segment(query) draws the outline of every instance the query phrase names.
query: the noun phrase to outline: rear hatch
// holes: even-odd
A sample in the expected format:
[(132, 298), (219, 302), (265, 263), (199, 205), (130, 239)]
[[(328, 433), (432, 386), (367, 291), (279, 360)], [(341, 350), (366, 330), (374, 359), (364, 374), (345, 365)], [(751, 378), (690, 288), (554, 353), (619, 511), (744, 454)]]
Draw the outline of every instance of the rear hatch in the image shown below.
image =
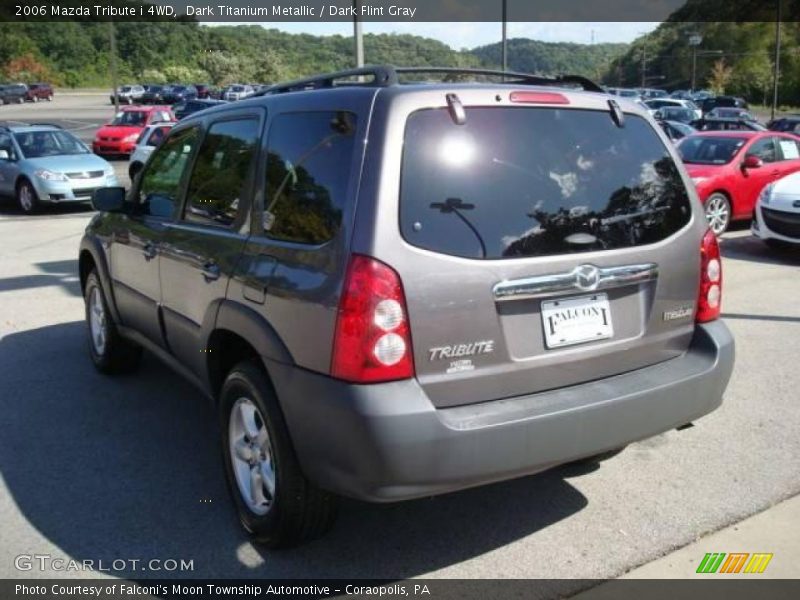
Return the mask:
[(417, 378), (435, 405), (442, 407), (513, 397), (605, 378), (674, 358), (685, 352), (692, 336), (699, 275), (699, 249), (704, 225), (693, 217), (692, 202), (672, 152), (645, 117), (627, 113), (621, 127), (613, 117), (605, 95), (570, 92), (542, 97), (560, 105), (535, 105), (510, 102), (509, 93), (487, 95), (485, 101), (474, 88), (458, 93), (467, 120), (457, 124), (457, 107), (409, 108), (404, 121), (397, 211), (403, 243), (391, 249), (387, 238), (397, 239), (397, 217), (379, 217), (377, 255), (399, 270), (406, 294)]

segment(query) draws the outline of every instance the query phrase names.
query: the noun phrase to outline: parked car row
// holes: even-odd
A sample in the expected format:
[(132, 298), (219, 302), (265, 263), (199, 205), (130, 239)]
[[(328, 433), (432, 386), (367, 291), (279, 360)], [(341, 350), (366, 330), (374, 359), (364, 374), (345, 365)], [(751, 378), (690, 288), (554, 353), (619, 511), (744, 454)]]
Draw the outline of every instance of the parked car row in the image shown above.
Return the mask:
[(127, 84), (119, 86), (109, 97), (112, 104), (118, 99), (121, 104), (174, 104), (180, 102), (195, 100), (218, 100), (235, 101), (249, 97), (269, 86), (258, 84), (232, 84), (222, 88), (217, 88), (207, 84)]
[(11, 84), (0, 84), (0, 105), (16, 103), (20, 104), (26, 101), (37, 102), (41, 100), (52, 101), (54, 93), (52, 86), (47, 83), (33, 83), (29, 84), (19, 83), (13, 83)]

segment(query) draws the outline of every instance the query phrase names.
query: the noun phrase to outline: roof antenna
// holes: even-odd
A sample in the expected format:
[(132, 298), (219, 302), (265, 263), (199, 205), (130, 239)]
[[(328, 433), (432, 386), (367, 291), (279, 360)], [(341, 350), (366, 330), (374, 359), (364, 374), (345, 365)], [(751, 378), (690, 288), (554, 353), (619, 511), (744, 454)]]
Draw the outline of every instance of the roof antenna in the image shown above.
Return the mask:
[(466, 115), (465, 110), (458, 96), (454, 93), (447, 93), (446, 97), (449, 113), (454, 123), (458, 125), (462, 125), (466, 123)]
[(612, 119), (619, 128), (623, 128), (625, 125), (625, 120), (624, 115), (621, 109), (616, 101), (612, 99), (608, 99), (608, 103), (610, 110)]

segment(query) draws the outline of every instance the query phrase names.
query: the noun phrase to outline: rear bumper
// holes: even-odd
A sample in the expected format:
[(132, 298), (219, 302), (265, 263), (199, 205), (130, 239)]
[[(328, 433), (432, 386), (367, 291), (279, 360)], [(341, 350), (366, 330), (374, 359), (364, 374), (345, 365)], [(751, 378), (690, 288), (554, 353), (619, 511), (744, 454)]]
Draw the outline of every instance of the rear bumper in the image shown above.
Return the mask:
[(626, 374), (549, 392), (452, 408), (436, 409), (415, 380), (375, 385), (351, 385), (290, 366), (271, 364), (270, 372), (287, 421), (301, 466), (312, 481), (330, 491), (367, 501), (384, 502), (427, 496), (534, 473), (572, 460), (609, 450), (681, 426), (718, 408), (734, 364), (734, 340), (722, 320), (698, 326), (689, 349), (682, 357)]

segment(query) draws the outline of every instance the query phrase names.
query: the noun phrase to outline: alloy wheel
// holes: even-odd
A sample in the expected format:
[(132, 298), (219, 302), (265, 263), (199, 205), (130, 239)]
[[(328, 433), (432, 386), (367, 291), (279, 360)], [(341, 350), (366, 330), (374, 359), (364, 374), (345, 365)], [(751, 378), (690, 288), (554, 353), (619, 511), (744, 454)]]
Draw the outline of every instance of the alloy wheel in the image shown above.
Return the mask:
[(726, 198), (719, 194), (714, 194), (706, 200), (705, 213), (710, 229), (718, 236), (726, 231), (730, 220), (730, 207)]
[(273, 452), (269, 434), (263, 415), (252, 400), (242, 397), (233, 404), (229, 417), (229, 452), (235, 478), (241, 498), (245, 504), (253, 513), (262, 516), (268, 513), (274, 505), (276, 494), (276, 471)]
[(100, 290), (97, 286), (92, 291), (90, 298), (89, 313), (89, 324), (92, 344), (96, 354), (102, 357), (106, 349), (107, 329), (106, 314)]

